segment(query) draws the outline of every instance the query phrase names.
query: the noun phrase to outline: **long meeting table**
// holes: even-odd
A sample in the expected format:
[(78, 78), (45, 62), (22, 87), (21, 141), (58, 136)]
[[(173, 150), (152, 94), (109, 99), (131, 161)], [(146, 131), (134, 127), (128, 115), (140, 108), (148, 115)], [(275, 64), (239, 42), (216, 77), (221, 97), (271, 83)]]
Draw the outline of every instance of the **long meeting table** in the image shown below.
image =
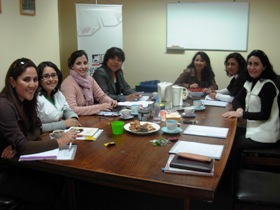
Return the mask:
[[(230, 104), (226, 108), (220, 107), (206, 106), (206, 109), (202, 111), (196, 111), (196, 119), (200, 125), (222, 127), (230, 128), (226, 139), (219, 138), (185, 135), (181, 133), (173, 135), (165, 134), (160, 130), (152, 134), (146, 135), (136, 135), (126, 131), (121, 135), (113, 135), (111, 129), (110, 123), (114, 120), (121, 120), (117, 117), (85, 116), (80, 117), (81, 124), (85, 127), (96, 127), (104, 130), (97, 140), (93, 141), (74, 141), (77, 146), (77, 151), (74, 160), (61, 161), (57, 160), (51, 160), (27, 162), (17, 162), (16, 164), (21, 166), (49, 172), (65, 176), (74, 180), (82, 180), (88, 182), (111, 187), (163, 196), (169, 196), (184, 199), (184, 204), (183, 209), (188, 210), (190, 206), (191, 199), (199, 199), (209, 201), (213, 201), (215, 193), (226, 165), (232, 145), (236, 129), (237, 123), (236, 119), (228, 119), (221, 116), (226, 111), (231, 109)], [(215, 161), (214, 172), (214, 177), (191, 175), (163, 173), (162, 169), (165, 165), (169, 156), (168, 152), (175, 143), (171, 143), (166, 146), (154, 146), (149, 140), (158, 139), (161, 137), (176, 137), (180, 140), (213, 144), (224, 145), (221, 159)], [(104, 146), (105, 142), (114, 141), (116, 145), (108, 147)], [(183, 123), (181, 126), (183, 130), (189, 125)], [(47, 134), (43, 134), (42, 138), (49, 138)], [(124, 121), (128, 124), (133, 119)], [(165, 123), (161, 123), (161, 127), (165, 126)]]

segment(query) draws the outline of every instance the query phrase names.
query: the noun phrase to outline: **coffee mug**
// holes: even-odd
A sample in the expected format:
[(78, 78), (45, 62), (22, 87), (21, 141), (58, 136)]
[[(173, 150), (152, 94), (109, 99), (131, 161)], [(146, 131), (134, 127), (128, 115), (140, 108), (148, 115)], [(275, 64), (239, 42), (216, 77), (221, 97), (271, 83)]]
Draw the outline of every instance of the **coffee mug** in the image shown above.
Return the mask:
[(203, 105), (201, 100), (194, 100), (193, 102), (193, 106), (196, 108), (202, 107)]
[(131, 115), (131, 110), (129, 109), (122, 109), (120, 112), (121, 116), (124, 118), (129, 118)]
[(139, 113), (138, 112), (140, 108), (140, 106), (136, 104), (132, 105), (131, 106), (131, 114), (135, 115)]
[(53, 139), (57, 139), (61, 137), (64, 133), (64, 130), (54, 130), (53, 132), (49, 134), (50, 138)]
[(185, 115), (189, 115), (189, 116), (194, 114), (195, 110), (194, 107), (185, 107), (184, 110)]
[(176, 128), (180, 126), (180, 123), (177, 122), (177, 120), (166, 120), (166, 124), (167, 130), (172, 131), (176, 130)]

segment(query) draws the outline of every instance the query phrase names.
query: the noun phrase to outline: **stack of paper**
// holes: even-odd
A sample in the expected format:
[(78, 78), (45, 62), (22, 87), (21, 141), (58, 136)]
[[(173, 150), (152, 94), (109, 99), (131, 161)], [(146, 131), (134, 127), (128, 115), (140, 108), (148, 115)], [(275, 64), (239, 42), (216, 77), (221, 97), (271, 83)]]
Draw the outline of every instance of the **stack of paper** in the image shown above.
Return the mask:
[(183, 134), (195, 135), (202, 136), (211, 137), (222, 138), (226, 138), (228, 133), (229, 128), (216, 127), (208, 126), (194, 125), (190, 125), (184, 130)]
[(19, 159), (19, 161), (25, 161), (44, 160), (51, 160), (49, 159), (58, 160), (73, 160), (75, 156), (77, 148), (77, 145), (72, 145), (72, 146), (70, 149), (67, 145), (67, 147), (63, 149), (55, 149), (43, 152), (31, 154), (25, 155), (21, 155)]
[(169, 153), (172, 154), (176, 154), (180, 152), (190, 153), (195, 154), (197, 154), (205, 156), (216, 159), (220, 159), (224, 146), (222, 145), (218, 145), (201, 143), (185, 141), (178, 140), (170, 150)]
[(215, 100), (213, 100), (207, 95), (205, 99), (207, 100), (202, 100), (202, 102), (204, 105), (215, 106), (222, 107), (226, 107), (228, 104), (228, 102), (219, 101)]

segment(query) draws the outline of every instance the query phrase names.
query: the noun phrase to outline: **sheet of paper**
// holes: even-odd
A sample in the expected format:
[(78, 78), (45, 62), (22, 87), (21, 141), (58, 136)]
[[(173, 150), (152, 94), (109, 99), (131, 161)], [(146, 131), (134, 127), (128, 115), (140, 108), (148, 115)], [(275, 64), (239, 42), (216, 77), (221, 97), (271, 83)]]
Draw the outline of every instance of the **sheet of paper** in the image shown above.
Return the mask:
[(144, 107), (148, 107), (149, 104), (153, 104), (155, 102), (153, 101), (127, 101), (123, 102), (118, 102), (118, 105), (121, 106), (126, 106), (130, 107), (132, 105), (142, 105)]
[(200, 143), (194, 142), (182, 141), (178, 140), (175, 145), (170, 149), (169, 153), (174, 154), (178, 153), (179, 152), (184, 152), (202, 155), (216, 159), (220, 159), (224, 147), (223, 145), (219, 145)]
[(97, 114), (99, 115), (108, 116), (119, 116), (119, 113), (117, 112), (111, 112), (105, 111), (101, 111)]
[(58, 154), (56, 159), (59, 160), (73, 160), (75, 156), (77, 148), (77, 145), (72, 145), (71, 149), (67, 149), (69, 148), (59, 150)]
[(147, 101), (149, 98), (149, 96), (142, 96), (142, 97), (137, 100), (139, 101)]
[(204, 105), (215, 106), (222, 107), (226, 107), (228, 104), (228, 102), (219, 101), (215, 100), (212, 99), (208, 96), (210, 99), (211, 100), (206, 99), (208, 100), (202, 100), (202, 102)]
[(183, 132), (183, 134), (195, 135), (202, 136), (212, 137), (221, 138), (226, 138), (228, 133), (229, 128), (215, 127), (209, 126), (193, 125), (189, 125)]

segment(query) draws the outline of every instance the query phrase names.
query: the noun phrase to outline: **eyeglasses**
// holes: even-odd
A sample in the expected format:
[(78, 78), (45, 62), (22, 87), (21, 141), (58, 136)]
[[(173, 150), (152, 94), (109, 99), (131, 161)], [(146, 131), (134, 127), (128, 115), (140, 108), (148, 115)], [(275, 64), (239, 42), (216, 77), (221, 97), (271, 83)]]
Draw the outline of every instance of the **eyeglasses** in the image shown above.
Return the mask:
[(51, 73), (53, 74), (46, 74), (42, 75), (41, 79), (42, 78), (44, 80), (49, 80), (51, 76), (52, 79), (57, 79), (57, 74), (55, 73)]

